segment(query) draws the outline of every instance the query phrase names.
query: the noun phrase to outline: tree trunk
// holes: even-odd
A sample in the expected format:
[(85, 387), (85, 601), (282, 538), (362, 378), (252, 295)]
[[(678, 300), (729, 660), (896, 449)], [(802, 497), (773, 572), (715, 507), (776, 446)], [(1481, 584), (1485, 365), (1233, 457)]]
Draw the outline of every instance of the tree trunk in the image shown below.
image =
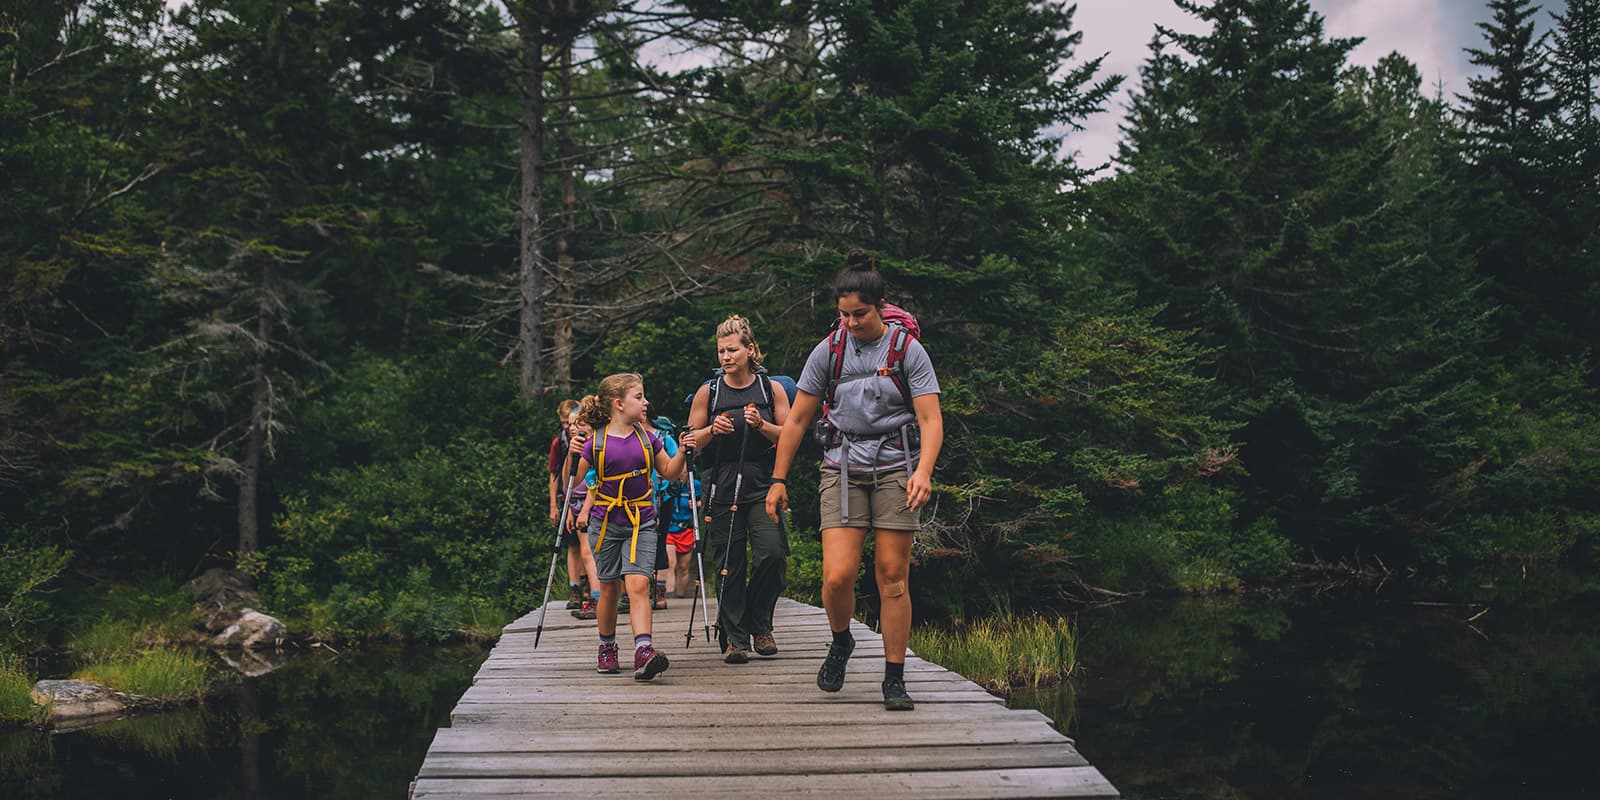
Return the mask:
[(571, 305), (574, 295), (574, 251), (577, 234), (577, 199), (574, 158), (576, 150), (572, 136), (572, 40), (566, 39), (561, 46), (559, 81), (561, 108), (557, 133), (561, 158), (561, 206), (556, 251), (554, 282), (557, 301), (555, 312), (553, 367), (553, 383), (564, 393), (570, 392), (572, 380), (573, 330)]
[(256, 334), (257, 338), (250, 417), (238, 483), (239, 490), (237, 555), (241, 559), (257, 550), (259, 545), (259, 510), (258, 494), (271, 408), (271, 394), (268, 371), (269, 348), (267, 344), (271, 334), (271, 265), (262, 267), (261, 299), (259, 303)]
[(520, 256), (519, 261), (519, 397), (528, 401), (542, 389), (545, 382), (542, 361), (543, 297), (546, 273), (541, 240), (543, 234), (541, 196), (543, 169), (543, 82), (544, 78), (543, 35), (538, 18), (530, 11), (525, 10), (517, 16), (519, 31), (523, 45), (523, 87), (519, 157), (521, 180), (519, 207)]

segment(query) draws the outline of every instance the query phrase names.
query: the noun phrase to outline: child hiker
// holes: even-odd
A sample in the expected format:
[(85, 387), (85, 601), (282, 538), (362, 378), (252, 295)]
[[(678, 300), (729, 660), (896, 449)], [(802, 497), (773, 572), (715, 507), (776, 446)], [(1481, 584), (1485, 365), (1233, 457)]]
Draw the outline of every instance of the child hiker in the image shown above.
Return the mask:
[(562, 494), (568, 483), (562, 471), (571, 466), (567, 460), (572, 432), (572, 420), (579, 404), (578, 400), (562, 400), (557, 409), (560, 428), (550, 443), (548, 462), (549, 482), (549, 518), (552, 524), (560, 527), (560, 546), (566, 549), (566, 560), (570, 595), (566, 607), (570, 610), (578, 610), (589, 593), (589, 572), (585, 571), (585, 564), (580, 549), (578, 537), (572, 529), (565, 526), (565, 515), (561, 513)]
[[(577, 479), (577, 472), (572, 472), (568, 477), (573, 479), (562, 523), (570, 534), (572, 541), (569, 548), (569, 561), (574, 558), (578, 559), (583, 576), (595, 575), (595, 559), (586, 534), (588, 509), (588, 482)], [(576, 402), (569, 414), (569, 439), (566, 468), (575, 468), (583, 448), (592, 432), (588, 424), (583, 421)], [(580, 604), (572, 610), (572, 615), (581, 620), (596, 619), (600, 587), (597, 580), (591, 584), (586, 578), (578, 599)]]
[(586, 398), (580, 409), (581, 416), (595, 431), (582, 449), (577, 474), (582, 475), (593, 466), (598, 481), (589, 498), (593, 508), (589, 518), (588, 538), (596, 560), (596, 575), (600, 588), (597, 624), (600, 640), (597, 664), (598, 673), (613, 674), (620, 671), (616, 628), (619, 598), (624, 589), (630, 597), (629, 620), (634, 636), (634, 679), (648, 681), (668, 668), (668, 658), (653, 647), (651, 607), (658, 529), (654, 504), (655, 482), (653, 472), (673, 481), (684, 471), (685, 453), (668, 456), (660, 437), (644, 430), (648, 408), (641, 376), (625, 372), (602, 379), (596, 397)]

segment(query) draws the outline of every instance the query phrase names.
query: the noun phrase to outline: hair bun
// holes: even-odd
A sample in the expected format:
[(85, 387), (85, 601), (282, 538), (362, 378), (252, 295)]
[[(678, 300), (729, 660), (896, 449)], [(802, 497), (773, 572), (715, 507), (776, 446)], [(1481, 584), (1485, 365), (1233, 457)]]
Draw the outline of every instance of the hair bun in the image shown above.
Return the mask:
[(846, 270), (873, 270), (876, 266), (876, 258), (868, 251), (861, 248), (852, 248), (846, 255)]

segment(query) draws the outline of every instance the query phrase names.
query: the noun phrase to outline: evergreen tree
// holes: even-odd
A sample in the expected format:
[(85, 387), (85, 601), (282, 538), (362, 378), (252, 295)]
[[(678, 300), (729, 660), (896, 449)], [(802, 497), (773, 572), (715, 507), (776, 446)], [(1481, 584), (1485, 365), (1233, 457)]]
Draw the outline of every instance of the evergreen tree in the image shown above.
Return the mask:
[[(1410, 171), (1439, 158), (1435, 120), (1432, 143), (1404, 144), (1404, 138), (1429, 135), (1419, 116), (1415, 72), (1391, 61), (1353, 95), (1347, 93), (1345, 59), (1357, 40), (1326, 38), (1322, 19), (1302, 0), (1223, 0), (1209, 5), (1178, 0), (1178, 5), (1210, 26), (1206, 34), (1159, 30), (1126, 123), (1118, 176), (1096, 188), (1098, 225), (1108, 239), (1103, 269), (1108, 278), (1131, 286), (1145, 302), (1169, 302), (1162, 318), (1219, 350), (1215, 374), (1228, 395), (1229, 413), (1241, 416), (1251, 512), (1310, 545), (1334, 541), (1341, 550), (1370, 534), (1412, 529), (1430, 503), (1432, 484), (1468, 462), (1475, 425), (1474, 356), (1481, 334), (1481, 308), (1450, 227), (1431, 229), (1427, 223), (1450, 215)], [(1382, 116), (1369, 108), (1375, 101), (1390, 106)]]
[(1502, 344), (1508, 349), (1530, 348), (1533, 353), (1559, 358), (1569, 350), (1559, 321), (1573, 317), (1573, 288), (1546, 246), (1557, 237), (1547, 187), (1551, 159), (1549, 127), (1557, 102), (1551, 90), (1543, 35), (1536, 36), (1534, 17), (1538, 10), (1532, 0), (1491, 0), (1491, 20), (1477, 24), (1485, 36), (1485, 49), (1469, 48), (1470, 61), (1485, 72), (1469, 80), (1469, 93), (1461, 98), (1465, 123), (1467, 171), (1461, 180), (1472, 188), (1473, 203), (1468, 209), (1467, 223), (1483, 274), (1494, 279), (1495, 299), (1501, 307)]
[(1568, 321), (1575, 351), (1579, 347), (1592, 351), (1600, 346), (1600, 318), (1592, 311), (1600, 300), (1600, 166), (1600, 0), (1567, 0), (1565, 13), (1556, 15), (1557, 26), (1551, 41), (1551, 77), (1557, 105), (1552, 127), (1555, 167), (1551, 179), (1561, 252), (1557, 254), (1563, 272), (1571, 276), (1565, 283), (1575, 289), (1576, 317)]

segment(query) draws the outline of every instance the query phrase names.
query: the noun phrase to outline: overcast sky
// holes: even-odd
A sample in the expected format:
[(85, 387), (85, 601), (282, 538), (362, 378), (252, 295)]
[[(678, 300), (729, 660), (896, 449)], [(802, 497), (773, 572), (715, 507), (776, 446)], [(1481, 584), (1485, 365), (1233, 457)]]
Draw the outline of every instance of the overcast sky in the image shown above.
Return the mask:
[[(1310, 0), (1311, 7), (1325, 18), (1326, 34), (1331, 37), (1362, 37), (1366, 40), (1352, 52), (1351, 63), (1370, 65), (1390, 52), (1399, 51), (1418, 67), (1428, 88), (1441, 82), (1447, 97), (1466, 92), (1466, 78), (1474, 72), (1463, 49), (1483, 46), (1483, 36), (1475, 24), (1488, 19), (1487, 0)], [(1138, 69), (1148, 54), (1148, 45), (1156, 23), (1191, 32), (1204, 31), (1169, 0), (1079, 0), (1075, 28), (1084, 34), (1077, 56), (1079, 61), (1106, 53), (1104, 72), (1125, 75), (1123, 91), (1106, 111), (1085, 121), (1086, 131), (1068, 135), (1065, 148), (1079, 152), (1079, 166), (1092, 166), (1109, 159), (1114, 152), (1128, 88), (1137, 84)], [(1542, 0), (1541, 6), (1559, 11), (1563, 5), (1560, 0)], [(1542, 30), (1550, 26), (1549, 11), (1537, 15)]]

